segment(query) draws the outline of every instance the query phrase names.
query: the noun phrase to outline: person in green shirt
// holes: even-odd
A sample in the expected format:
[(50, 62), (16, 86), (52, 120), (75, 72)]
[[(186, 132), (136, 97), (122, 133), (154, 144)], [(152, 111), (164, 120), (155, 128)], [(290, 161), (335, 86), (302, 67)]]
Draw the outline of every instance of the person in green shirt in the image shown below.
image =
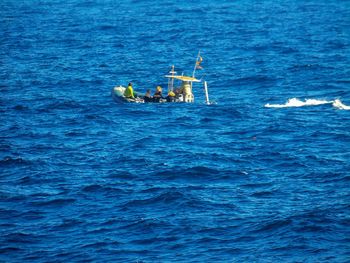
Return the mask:
[(124, 95), (126, 98), (130, 98), (135, 99), (133, 89), (131, 81), (128, 85), (128, 86), (125, 90)]

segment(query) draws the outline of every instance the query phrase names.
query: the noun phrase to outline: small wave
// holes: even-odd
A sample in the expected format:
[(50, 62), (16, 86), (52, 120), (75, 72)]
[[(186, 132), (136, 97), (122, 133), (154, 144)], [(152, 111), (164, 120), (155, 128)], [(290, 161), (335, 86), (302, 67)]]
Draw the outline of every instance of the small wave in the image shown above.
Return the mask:
[(259, 191), (261, 192), (256, 192), (251, 195), (254, 197), (262, 198), (266, 197), (269, 197), (273, 196), (274, 192), (272, 191)]
[(0, 254), (11, 253), (13, 253), (18, 252), (23, 250), (22, 248), (7, 246), (8, 247), (4, 247), (0, 248)]
[(4, 236), (5, 239), (7, 243), (24, 243), (22, 244), (34, 243), (41, 239), (36, 235), (34, 235), (22, 232), (14, 232), (16, 233), (11, 233), (7, 235)]
[(120, 192), (124, 190), (123, 189), (115, 188), (101, 185), (97, 184), (91, 184), (93, 185), (88, 185), (83, 187), (82, 190), (82, 192), (89, 193), (112, 193), (114, 191)]
[(287, 218), (288, 219), (278, 219), (267, 222), (258, 223), (256, 231), (255, 229), (254, 232), (262, 232), (277, 231), (283, 228), (286, 228), (294, 222), (292, 220)]
[(182, 201), (188, 199), (185, 195), (180, 192), (176, 191), (167, 191), (169, 192), (162, 193), (156, 196), (150, 198), (144, 199), (140, 199), (129, 201), (126, 206), (141, 206), (146, 205), (165, 204), (170, 204), (182, 203)]
[(45, 201), (39, 201), (31, 202), (31, 204), (39, 207), (40, 206), (60, 207), (61, 207), (72, 204), (73, 203), (77, 200), (76, 199), (70, 198), (58, 198), (56, 199)]
[(124, 230), (133, 232), (137, 231), (138, 233), (142, 233), (146, 231), (148, 232), (151, 231), (155, 231), (159, 232), (159, 230), (166, 228), (172, 227), (172, 226), (171, 222), (162, 220), (157, 218), (137, 218), (137, 219), (127, 222), (129, 223), (120, 227), (120, 228)]
[[(112, 244), (110, 242), (98, 241), (97, 242), (85, 244), (82, 245), (81, 248), (92, 248), (96, 249), (106, 247)], [(120, 243), (116, 241), (115, 242), (111, 242), (116, 245), (120, 245)]]
[(24, 212), (19, 215), (20, 217), (26, 220), (40, 220), (45, 218), (45, 213), (38, 210), (32, 210)]
[(13, 107), (14, 110), (21, 111), (28, 110), (29, 108), (25, 106), (21, 105), (17, 105)]
[(338, 99), (334, 100), (334, 101), (332, 105), (336, 108), (344, 110), (350, 110), (350, 106), (348, 106), (344, 104)]
[(190, 179), (188, 178), (195, 179), (202, 179), (205, 177), (215, 179), (221, 178), (221, 179), (231, 174), (231, 171), (221, 170), (213, 168), (211, 168), (203, 166), (197, 166), (193, 167), (184, 169), (176, 168), (175, 170), (173, 169), (159, 171), (154, 174), (156, 176), (164, 177), (165, 175), (168, 179), (172, 178), (176, 179), (183, 178)]
[(291, 98), (284, 104), (270, 104), (268, 103), (264, 105), (265, 107), (270, 108), (281, 108), (296, 107), (311, 106), (315, 106), (327, 104), (332, 104), (333, 107), (343, 110), (350, 110), (350, 106), (348, 106), (342, 103), (340, 99), (330, 100), (332, 101), (325, 100), (311, 99), (307, 99), (304, 101), (300, 100), (296, 98)]
[(8, 156), (6, 157), (1, 160), (0, 161), (0, 165), (14, 165), (18, 164), (16, 165), (23, 164), (27, 164), (31, 163), (27, 160), (20, 158), (22, 157), (15, 158), (15, 157), (13, 158)]
[(66, 110), (79, 109), (83, 111), (88, 109), (88, 107), (85, 107), (85, 105), (79, 103), (79, 102), (67, 99), (60, 99), (62, 100), (57, 99), (52, 99), (48, 104), (46, 100), (38, 109), (37, 107), (37, 111), (42, 112), (50, 112), (53, 110)]
[(265, 104), (265, 107), (270, 108), (279, 108), (294, 107), (313, 106), (321, 105), (326, 104), (330, 104), (334, 102), (332, 101), (323, 100), (311, 99), (307, 99), (304, 101), (302, 101), (296, 98), (291, 98), (293, 99), (289, 99), (285, 104), (268, 104), (270, 103)]
[(81, 220), (73, 219), (63, 219), (62, 223), (58, 225), (54, 226), (58, 229), (66, 229), (73, 228), (83, 223)]

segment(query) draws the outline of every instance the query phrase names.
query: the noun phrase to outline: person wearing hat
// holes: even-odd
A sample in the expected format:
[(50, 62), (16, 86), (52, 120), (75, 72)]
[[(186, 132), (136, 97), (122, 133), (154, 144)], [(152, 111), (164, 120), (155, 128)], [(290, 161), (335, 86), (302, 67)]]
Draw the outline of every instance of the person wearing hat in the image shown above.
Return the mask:
[(166, 98), (167, 102), (174, 102), (175, 100), (175, 93), (172, 91), (171, 90), (168, 94), (168, 96)]
[(148, 89), (144, 97), (144, 102), (153, 102), (153, 99), (151, 95), (151, 91), (152, 90)]
[(156, 91), (154, 94), (153, 98), (154, 102), (160, 102), (160, 98), (161, 99), (163, 98), (162, 94), (162, 90), (161, 86), (157, 86)]
[(124, 96), (127, 98), (135, 99), (133, 89), (131, 81), (128, 85), (129, 86), (125, 89)]

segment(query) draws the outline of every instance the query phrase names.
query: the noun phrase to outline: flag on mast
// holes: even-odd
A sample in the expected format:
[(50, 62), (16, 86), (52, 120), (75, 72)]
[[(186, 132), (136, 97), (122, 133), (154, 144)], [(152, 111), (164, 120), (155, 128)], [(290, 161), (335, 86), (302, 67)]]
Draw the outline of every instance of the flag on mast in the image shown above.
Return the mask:
[(203, 59), (200, 54), (200, 52), (199, 50), (196, 60), (195, 65), (193, 70), (192, 77), (195, 77), (195, 73), (197, 69), (203, 69), (200, 65), (203, 60)]
[(203, 69), (202, 66), (199, 65), (202, 63), (203, 59), (199, 54), (197, 61), (196, 62), (196, 69)]

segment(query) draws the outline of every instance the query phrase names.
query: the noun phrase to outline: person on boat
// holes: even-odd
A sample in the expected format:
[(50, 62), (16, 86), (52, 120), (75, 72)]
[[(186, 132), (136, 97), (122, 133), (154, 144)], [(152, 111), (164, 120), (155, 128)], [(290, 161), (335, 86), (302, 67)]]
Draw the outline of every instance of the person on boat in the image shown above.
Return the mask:
[(176, 88), (175, 91), (175, 96), (178, 98), (180, 94), (182, 94), (181, 90), (179, 89), (181, 88)]
[(132, 84), (131, 82), (127, 85), (129, 86), (125, 89), (124, 96), (127, 98), (135, 99), (134, 95), (133, 86), (132, 88)]
[(193, 102), (193, 97), (191, 84), (188, 82), (183, 82), (181, 87), (184, 97), (184, 101), (187, 102)]
[(175, 100), (175, 96), (176, 96), (174, 92), (172, 91), (171, 90), (168, 94), (168, 96), (166, 98), (167, 102), (174, 102)]
[(161, 86), (157, 86), (156, 91), (154, 94), (153, 99), (154, 102), (160, 102), (160, 99), (163, 99), (162, 93), (162, 89)]
[(151, 95), (151, 91), (152, 90), (148, 89), (145, 94), (144, 98), (144, 102), (152, 102), (153, 100), (152, 96)]
[(183, 90), (180, 88), (176, 88), (175, 91), (175, 101), (178, 101), (176, 102), (181, 101), (182, 103), (183, 99)]

